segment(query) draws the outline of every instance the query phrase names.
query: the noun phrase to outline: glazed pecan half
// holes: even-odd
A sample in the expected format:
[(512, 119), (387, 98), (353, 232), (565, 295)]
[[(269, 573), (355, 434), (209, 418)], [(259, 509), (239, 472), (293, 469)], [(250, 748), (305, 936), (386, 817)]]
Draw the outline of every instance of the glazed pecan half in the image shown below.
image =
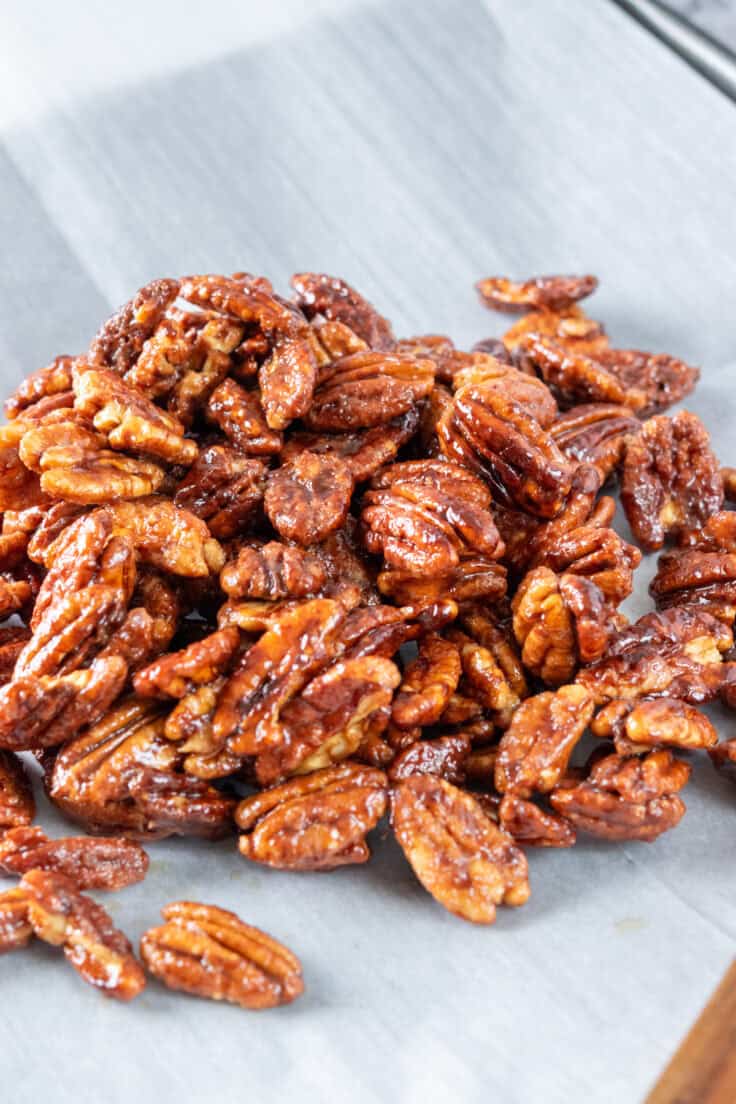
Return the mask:
[(0, 840), (0, 870), (7, 874), (23, 874), (35, 869), (67, 875), (79, 889), (105, 889), (116, 890), (143, 880), (146, 874), (149, 862), (148, 855), (137, 843), (118, 837), (101, 838), (75, 837), (51, 840), (40, 827), (17, 827), (6, 832)]
[(497, 904), (517, 906), (524, 904), (529, 896), (526, 858), (510, 838), (488, 818), (475, 798), (440, 778), (424, 774), (405, 778), (394, 787), (391, 798), (391, 822), (398, 841), (421, 883), (447, 909), (463, 919), (488, 924), (495, 920)]
[(351, 762), (344, 762), (294, 779), (244, 799), (235, 812), (236, 823), (243, 833), (239, 840), (240, 851), (247, 858), (280, 869), (303, 870), (324, 870), (347, 864), (360, 863), (369, 860), (370, 852), (365, 837), (385, 813), (387, 798), (387, 779), (383, 772)]
[(712, 515), (701, 529), (682, 531), (679, 538), (682, 547), (663, 553), (659, 558), (657, 571), (649, 588), (658, 608), (667, 608), (673, 606), (698, 605), (731, 626), (736, 618), (736, 512), (718, 511)]
[(327, 572), (321, 558), (313, 553), (272, 540), (264, 545), (248, 544), (239, 549), (236, 559), (225, 565), (220, 576), (220, 584), (224, 592), (232, 598), (251, 598), (272, 601), (302, 597), (319, 592), (327, 581)]
[(503, 277), (489, 277), (477, 282), (476, 288), (483, 303), (491, 309), (513, 313), (537, 310), (563, 311), (572, 304), (592, 294), (598, 286), (598, 280), (594, 275), (574, 276), (553, 275), (533, 277), (524, 281), (516, 281)]
[(631, 439), (627, 445), (621, 479), (621, 500), (635, 539), (647, 552), (661, 548), (668, 536), (684, 528), (703, 524), (722, 507), (723, 489), (718, 462), (711, 450), (709, 435), (698, 417), (686, 411), (681, 411), (672, 417), (660, 416), (649, 419), (638, 436)]
[(174, 503), (206, 522), (212, 536), (220, 540), (231, 538), (243, 530), (255, 515), (262, 501), (266, 482), (266, 468), (261, 461), (241, 454), (238, 450), (218, 444), (203, 449), (174, 494)]
[(596, 716), (591, 725), (591, 730), (596, 736), (614, 739), (617, 752), (623, 755), (640, 753), (654, 747), (663, 746), (686, 749), (714, 747), (718, 741), (717, 731), (711, 721), (701, 712), (685, 702), (672, 698), (663, 697), (639, 702), (628, 700), (614, 701), (605, 706)]
[(0, 892), (0, 954), (24, 947), (33, 938), (33, 930), (28, 915), (28, 897), (26, 891), (18, 887)]
[(628, 439), (640, 432), (641, 422), (627, 406), (598, 402), (594, 402), (575, 406), (562, 413), (549, 428), (549, 434), (565, 456), (581, 463), (592, 464), (604, 480), (617, 471), (621, 465)]
[(301, 995), (304, 989), (300, 962), (287, 948), (259, 929), (246, 924), (234, 913), (211, 905), (180, 901), (168, 905), (161, 910), (165, 923), (146, 932), (141, 941), (141, 956), (148, 970), (167, 987), (214, 1000), (223, 1000), (250, 1009), (261, 1009), (289, 1003)]
[(129, 942), (123, 933), (116, 928), (107, 912), (96, 902), (80, 893), (72, 879), (61, 873), (35, 869), (24, 874), (19, 887), (27, 896), (29, 921), (36, 936), (46, 942), (63, 948), (66, 958), (85, 980), (108, 996), (127, 1001), (138, 995), (145, 986), (144, 972), (134, 956)]
[(319, 314), (331, 321), (339, 321), (347, 326), (366, 343), (371, 350), (389, 350), (394, 346), (395, 340), (390, 324), (365, 298), (342, 279), (323, 274), (306, 272), (293, 275), (290, 282), (296, 293), (297, 303), (309, 319)]
[(353, 478), (347, 464), (339, 457), (305, 451), (297, 455), (269, 476), (264, 499), (265, 511), (274, 528), (283, 539), (293, 541), (303, 546), (319, 543), (342, 526), (347, 516), (353, 490)]
[(433, 724), (437, 722), (457, 687), (462, 672), (460, 656), (456, 645), (436, 634), (429, 634), (419, 642), (418, 655), (405, 670), (399, 690), (393, 702), (392, 713), (392, 722), (402, 728)]
[(123, 375), (136, 361), (145, 343), (157, 328), (167, 309), (179, 292), (179, 282), (172, 279), (157, 279), (144, 286), (105, 323), (91, 343), (88, 355), (90, 362), (113, 370), (119, 375)]
[(671, 752), (665, 749), (651, 752), (643, 757), (624, 758), (618, 755), (610, 755), (597, 762), (586, 779), (576, 785), (560, 787), (552, 792), (550, 799), (553, 808), (578, 829), (592, 835), (611, 840), (638, 840), (649, 842), (678, 824), (685, 812), (685, 805), (676, 794), (689, 780), (690, 767), (672, 756)]
[(353, 354), (337, 359), (321, 371), (312, 404), (304, 420), (310, 430), (337, 432), (387, 424), (411, 409), (431, 392), (434, 381), (434, 366), (431, 361), (405, 354), (368, 351)]

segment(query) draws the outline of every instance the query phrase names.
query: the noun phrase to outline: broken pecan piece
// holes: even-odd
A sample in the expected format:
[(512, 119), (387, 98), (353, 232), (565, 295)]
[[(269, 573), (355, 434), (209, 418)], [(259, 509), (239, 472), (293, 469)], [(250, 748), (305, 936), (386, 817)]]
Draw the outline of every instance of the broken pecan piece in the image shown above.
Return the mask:
[(510, 838), (488, 818), (475, 798), (440, 778), (426, 774), (410, 776), (396, 785), (391, 794), (391, 822), (398, 841), (420, 882), (448, 910), (461, 918), (478, 923), (491, 924), (495, 919), (497, 905), (523, 906), (529, 896), (529, 890), (526, 859)]
[(209, 683), (227, 670), (240, 642), (240, 635), (237, 629), (231, 627), (213, 633), (177, 652), (169, 653), (136, 673), (133, 681), (134, 691), (142, 697), (167, 698), (183, 698), (199, 686)]
[(594, 275), (574, 276), (553, 275), (534, 277), (524, 281), (515, 281), (502, 277), (489, 277), (477, 282), (476, 288), (483, 303), (491, 309), (513, 313), (537, 310), (563, 311), (574, 303), (592, 294), (598, 286), (598, 280)]
[(138, 995), (145, 986), (145, 974), (133, 954), (131, 945), (123, 933), (114, 927), (112, 920), (104, 908), (78, 891), (74, 881), (62, 873), (34, 869), (24, 874), (19, 887), (27, 896), (29, 921), (36, 936), (49, 944), (63, 947), (65, 957), (88, 983), (102, 990), (105, 995), (126, 1001)]
[(33, 869), (48, 871), (68, 876), (79, 889), (105, 889), (116, 890), (143, 880), (146, 874), (149, 862), (148, 855), (137, 843), (118, 837), (103, 838), (75, 837), (50, 840), (40, 827), (17, 827), (5, 832), (0, 841), (0, 870), (7, 874), (24, 874)]
[(437, 776), (454, 785), (461, 786), (466, 779), (465, 762), (470, 752), (470, 738), (462, 733), (425, 740), (417, 740), (399, 752), (393, 760), (388, 769), (388, 778), (393, 784), (416, 774), (428, 774)]
[(304, 989), (300, 962), (287, 948), (259, 929), (246, 924), (231, 912), (214, 906), (181, 901), (167, 905), (161, 910), (165, 923), (146, 932), (141, 939), (141, 956), (148, 970), (167, 987), (210, 999), (227, 1001), (249, 1009), (261, 1009), (289, 1003), (301, 995)]
[(555, 787), (566, 769), (571, 753), (583, 734), (593, 716), (594, 706), (591, 695), (581, 686), (574, 684), (560, 687), (557, 691), (541, 693), (522, 702), (512, 717), (510, 725), (502, 737), (495, 763), (495, 787), (501, 793), (513, 793), (526, 799), (534, 792), (547, 793)]
[(371, 855), (365, 837), (385, 813), (387, 794), (387, 778), (381, 771), (348, 761), (292, 779), (241, 801), (235, 813), (236, 823), (243, 833), (239, 840), (240, 851), (247, 858), (280, 869), (303, 870), (331, 869), (341, 865), (366, 862)]
[(723, 502), (723, 489), (718, 463), (710, 448), (709, 436), (698, 416), (681, 410), (674, 417), (660, 416), (649, 419), (638, 436), (631, 439), (627, 444), (621, 479), (621, 501), (635, 539), (647, 552), (661, 548), (668, 536), (686, 527), (701, 525), (713, 514), (720, 510)]
[(676, 760), (668, 750), (659, 750), (642, 757), (624, 758), (618, 755), (606, 756), (594, 765), (587, 779), (576, 785), (556, 789), (550, 796), (550, 802), (556, 811), (580, 830), (605, 839), (652, 841), (664, 832), (677, 825), (686, 811), (684, 803), (676, 794), (687, 783), (691, 768), (682, 761)]
[(264, 499), (265, 511), (272, 524), (282, 538), (307, 546), (318, 543), (342, 526), (349, 510), (353, 487), (353, 479), (347, 464), (337, 456), (302, 452), (271, 474), (267, 484)]
[(456, 645), (436, 634), (429, 634), (420, 640), (417, 658), (411, 662), (404, 673), (399, 690), (394, 700), (392, 711), (392, 722), (402, 728), (408, 728), (436, 723), (457, 687), (462, 671), (459, 652)]
[(30, 825), (34, 818), (36, 809), (31, 783), (21, 760), (10, 751), (0, 750), (0, 831)]

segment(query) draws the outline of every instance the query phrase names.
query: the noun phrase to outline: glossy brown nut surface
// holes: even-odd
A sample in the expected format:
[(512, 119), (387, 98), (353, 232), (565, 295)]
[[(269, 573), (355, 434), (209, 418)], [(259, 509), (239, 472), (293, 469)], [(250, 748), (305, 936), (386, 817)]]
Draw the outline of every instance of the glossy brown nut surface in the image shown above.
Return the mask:
[(392, 722), (402, 728), (433, 724), (438, 720), (460, 680), (461, 670), (460, 656), (457, 647), (437, 634), (429, 634), (420, 641), (417, 658), (407, 667), (392, 706)]
[(371, 855), (365, 837), (385, 813), (387, 798), (387, 778), (382, 772), (350, 762), (344, 762), (291, 780), (244, 799), (235, 812), (236, 823), (243, 833), (239, 841), (240, 852), (247, 858), (276, 868), (295, 870), (324, 870), (347, 864), (366, 862)]
[(7, 874), (24, 874), (33, 869), (48, 871), (65, 875), (72, 879), (78, 889), (105, 889), (116, 890), (143, 880), (146, 874), (149, 862), (148, 855), (137, 843), (119, 837), (99, 838), (75, 837), (50, 840), (40, 827), (17, 827), (5, 832), (0, 841), (0, 870)]
[(243, 598), (265, 599), (271, 601), (302, 597), (319, 592), (327, 581), (327, 572), (321, 558), (316, 554), (272, 540), (264, 545), (246, 545), (239, 549), (236, 559), (225, 565), (220, 576), (220, 584), (224, 592), (232, 598)]
[(134, 692), (143, 697), (166, 698), (182, 698), (198, 686), (211, 682), (228, 668), (240, 642), (240, 634), (236, 628), (227, 628), (211, 634), (177, 652), (169, 653), (138, 672), (133, 679)]
[(133, 954), (131, 945), (123, 933), (115, 928), (111, 918), (102, 906), (80, 893), (71, 879), (64, 874), (36, 869), (24, 874), (19, 887), (28, 897), (28, 915), (34, 934), (51, 945), (62, 946), (66, 958), (85, 980), (108, 996), (125, 1001), (131, 1000), (145, 988), (145, 975)]
[(626, 443), (629, 437), (637, 434), (641, 428), (641, 422), (627, 406), (600, 402), (593, 402), (574, 406), (562, 413), (549, 428), (550, 435), (565, 456), (581, 463), (592, 464), (604, 480), (617, 471), (623, 459)]
[(569, 822), (534, 803), (514, 793), (506, 793), (500, 803), (498, 809), (498, 820), (501, 827), (520, 844), (527, 846), (565, 848), (573, 846), (576, 841), (576, 831)]
[(496, 789), (501, 793), (513, 793), (525, 798), (534, 793), (547, 793), (553, 789), (566, 770), (570, 756), (593, 716), (594, 706), (591, 696), (583, 687), (574, 684), (560, 687), (555, 693), (546, 692), (527, 699), (517, 709), (499, 745), (494, 777)]
[(271, 475), (267, 483), (264, 500), (265, 511), (273, 526), (282, 538), (306, 546), (318, 543), (340, 528), (346, 519), (353, 490), (353, 478), (347, 464), (338, 457), (307, 452), (301, 452)]
[(717, 731), (711, 721), (701, 712), (690, 705), (677, 699), (663, 697), (638, 703), (630, 701), (612, 702), (599, 712), (591, 725), (591, 731), (598, 737), (613, 738), (618, 752), (624, 754), (659, 746), (688, 748), (712, 748), (718, 741)]
[(434, 366), (431, 361), (407, 355), (369, 351), (349, 355), (336, 360), (320, 373), (312, 404), (304, 420), (310, 430), (336, 432), (385, 425), (412, 409), (416, 403), (431, 392), (434, 381)]
[(2, 750), (0, 754), (0, 831), (30, 825), (35, 816), (36, 808), (31, 782), (22, 761), (10, 751)]
[(0, 892), (0, 954), (26, 946), (33, 936), (33, 930), (28, 915), (28, 896), (24, 890), (18, 887)]
[(473, 797), (440, 778), (425, 774), (412, 776), (397, 783), (391, 794), (391, 822), (398, 841), (419, 880), (440, 904), (459, 917), (477, 923), (494, 923), (497, 904), (520, 906), (529, 898), (529, 890), (526, 859), (513, 841), (490, 820)]
[(395, 340), (390, 324), (365, 298), (342, 279), (318, 273), (299, 273), (292, 276), (291, 283), (296, 293), (298, 304), (309, 318), (319, 314), (332, 321), (338, 321), (346, 325), (373, 350), (389, 350), (394, 346)]
[(148, 970), (167, 987), (210, 999), (227, 1001), (250, 1009), (262, 1009), (292, 1002), (303, 992), (301, 963), (289, 950), (261, 930), (246, 924), (233, 913), (215, 906), (179, 901), (162, 908), (163, 925), (149, 929), (141, 939), (141, 956)]
[(466, 780), (465, 762), (469, 755), (471, 746), (469, 737), (461, 733), (457, 735), (450, 735), (424, 740), (418, 740), (406, 747), (396, 755), (388, 769), (389, 782), (395, 783), (414, 775), (430, 774), (441, 778), (454, 785), (461, 786)]
[(234, 380), (226, 379), (210, 395), (207, 406), (207, 416), (242, 453), (255, 456), (279, 454), (283, 444), (282, 434), (269, 427), (257, 393), (247, 391)]
[(484, 304), (492, 309), (513, 313), (531, 310), (547, 309), (551, 311), (561, 311), (577, 301), (592, 294), (598, 286), (598, 280), (594, 275), (574, 276), (553, 275), (534, 277), (524, 281), (516, 281), (503, 277), (489, 277), (479, 281), (476, 285), (479, 295)]
[(158, 279), (144, 286), (105, 323), (91, 343), (88, 355), (90, 362), (113, 370), (121, 376), (136, 362), (145, 342), (154, 332), (168, 307), (178, 295), (180, 285), (178, 281), (170, 279)]

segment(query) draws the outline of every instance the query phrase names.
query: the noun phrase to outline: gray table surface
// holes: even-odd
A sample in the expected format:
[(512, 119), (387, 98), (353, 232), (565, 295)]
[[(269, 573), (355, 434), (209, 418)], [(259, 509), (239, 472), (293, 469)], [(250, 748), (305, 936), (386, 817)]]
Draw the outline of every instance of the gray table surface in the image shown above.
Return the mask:
[(736, 53), (736, 5), (733, 0), (666, 0), (667, 6), (687, 19)]
[[(734, 463), (735, 366), (732, 306), (736, 259), (732, 188), (736, 159), (733, 105), (606, 0), (515, 0), (328, 2), (272, 6), (223, 0), (212, 11), (187, 3), (104, 5), (5, 0), (0, 45), (0, 356), (4, 388), (58, 352), (82, 349), (106, 312), (154, 275), (242, 269), (267, 273), (283, 288), (291, 271), (316, 268), (347, 276), (393, 318), (399, 333), (443, 331), (467, 343), (499, 328), (474, 300), (473, 280), (491, 272), (597, 271), (603, 284), (593, 306), (619, 342), (673, 352), (703, 365), (703, 384), (687, 405), (707, 418), (724, 461)], [(696, 770), (683, 825), (653, 845), (608, 846), (584, 840), (574, 851), (531, 854), (532, 900), (522, 911), (504, 911), (494, 929), (476, 929), (447, 915), (421, 890), (391, 840), (378, 837), (371, 864), (322, 876), (294, 876), (247, 865), (228, 843), (211, 846), (174, 840), (154, 845), (147, 882), (107, 899), (115, 918), (133, 939), (156, 920), (159, 904), (184, 896), (229, 906), (290, 944), (303, 958), (308, 993), (292, 1007), (256, 1015), (171, 994), (153, 984), (132, 1007), (118, 1007), (83, 985), (56, 951), (39, 946), (3, 960), (0, 1062), (4, 1097), (16, 1103), (187, 1100), (423, 1102), (444, 1100), (605, 1104), (640, 1100), (733, 956), (736, 933), (733, 870), (736, 794), (704, 764)], [(647, 562), (628, 611), (646, 608)], [(41, 822), (59, 832), (62, 821), (44, 807)]]

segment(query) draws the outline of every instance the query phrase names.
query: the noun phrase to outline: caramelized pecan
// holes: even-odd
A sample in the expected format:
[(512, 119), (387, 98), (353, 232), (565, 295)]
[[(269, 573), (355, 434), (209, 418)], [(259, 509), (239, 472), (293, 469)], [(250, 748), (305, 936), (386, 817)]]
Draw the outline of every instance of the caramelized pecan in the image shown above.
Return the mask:
[(500, 826), (519, 843), (530, 846), (565, 848), (573, 846), (576, 841), (576, 831), (569, 822), (534, 803), (512, 792), (505, 794), (498, 807), (498, 818)]
[(439, 778), (426, 774), (414, 775), (399, 782), (391, 793), (391, 820), (396, 837), (415, 873), (426, 889), (447, 909), (463, 919), (488, 924), (495, 920), (496, 906), (502, 904), (517, 906), (524, 904), (529, 896), (526, 859), (513, 841), (488, 818), (474, 797)]
[(257, 393), (246, 390), (232, 379), (226, 379), (212, 392), (207, 405), (207, 416), (241, 452), (254, 456), (279, 454), (283, 443), (282, 434), (269, 427)]
[(33, 930), (28, 915), (28, 897), (26, 891), (18, 887), (0, 892), (0, 954), (26, 946), (33, 936)]
[(199, 456), (177, 488), (173, 500), (175, 505), (184, 509), (206, 522), (212, 536), (221, 540), (231, 538), (241, 531), (254, 516), (262, 502), (266, 479), (266, 468), (260, 460), (242, 455), (239, 451), (225, 446), (214, 445), (202, 450)]
[(224, 592), (232, 598), (252, 598), (273, 601), (307, 596), (319, 592), (327, 581), (327, 573), (320, 558), (313, 553), (275, 541), (260, 546), (246, 545), (239, 549), (236, 559), (225, 565), (220, 576), (220, 584)]
[(501, 793), (513, 793), (525, 798), (534, 792), (547, 793), (554, 788), (566, 769), (571, 753), (583, 734), (593, 716), (594, 706), (591, 696), (583, 687), (574, 684), (560, 687), (555, 693), (546, 692), (527, 699), (518, 708), (501, 740), (495, 762), (495, 787)]
[(133, 682), (134, 689), (140, 697), (168, 698), (182, 698), (199, 686), (209, 683), (227, 670), (239, 645), (240, 635), (236, 628), (227, 628), (208, 635), (177, 652), (169, 653), (136, 673)]
[(491, 309), (512, 313), (538, 310), (563, 311), (575, 302), (592, 294), (598, 286), (598, 280), (594, 275), (574, 276), (553, 275), (533, 277), (524, 281), (515, 281), (502, 277), (489, 277), (477, 282), (476, 288), (483, 303)]
[(433, 724), (438, 721), (453, 692), (457, 689), (462, 669), (458, 649), (455, 644), (436, 634), (429, 634), (420, 640), (417, 658), (411, 662), (404, 673), (401, 684), (392, 707), (392, 722), (402, 728)]
[(370, 853), (365, 837), (385, 813), (387, 794), (387, 778), (381, 771), (349, 762), (345, 762), (292, 779), (241, 801), (236, 811), (236, 823), (243, 833), (239, 840), (240, 851), (247, 858), (280, 869), (303, 870), (331, 869), (338, 866), (368, 861)]
[(309, 319), (319, 314), (331, 321), (339, 321), (347, 326), (366, 343), (370, 349), (381, 350), (391, 349), (396, 344), (390, 323), (361, 295), (342, 279), (318, 273), (299, 273), (292, 276), (291, 284), (297, 294), (297, 303)]
[(687, 749), (694, 748), (712, 748), (718, 741), (718, 734), (713, 724), (702, 712), (680, 700), (664, 697), (638, 702), (627, 700), (609, 702), (596, 716), (591, 725), (591, 731), (597, 736), (604, 738), (613, 738), (619, 754), (635, 754), (653, 747), (664, 746)]
[(88, 355), (90, 362), (112, 369), (122, 376), (136, 361), (144, 344), (153, 333), (179, 291), (179, 282), (171, 279), (158, 279), (144, 286), (105, 323), (91, 343)]
[(560, 415), (549, 428), (549, 434), (565, 456), (572, 460), (593, 465), (604, 480), (619, 469), (629, 437), (637, 435), (641, 428), (641, 422), (627, 406), (598, 402), (575, 405)]
[(167, 987), (214, 1000), (223, 1000), (251, 1009), (261, 1009), (292, 1002), (303, 992), (301, 964), (291, 952), (261, 930), (246, 924), (233, 913), (214, 906), (180, 900), (161, 909), (165, 924), (146, 931), (141, 941), (141, 956), (148, 970)]
[(347, 516), (353, 489), (353, 478), (347, 465), (340, 457), (303, 452), (298, 454), (271, 475), (267, 483), (264, 500), (265, 511), (272, 524), (282, 538), (307, 546), (318, 543), (341, 527)]
[(416, 403), (431, 392), (434, 380), (434, 366), (431, 361), (408, 355), (371, 351), (352, 354), (338, 359), (321, 371), (312, 404), (304, 420), (310, 430), (338, 432), (387, 424), (412, 409)]
[(355, 482), (362, 482), (370, 478), (381, 468), (395, 459), (400, 449), (414, 434), (419, 424), (419, 413), (417, 409), (411, 409), (405, 414), (385, 424), (366, 429), (359, 429), (346, 433), (324, 433), (296, 432), (291, 435), (282, 452), (282, 460), (286, 462), (306, 451), (314, 454), (338, 457), (346, 463)]
[(388, 769), (388, 778), (393, 784), (416, 774), (428, 774), (437, 776), (454, 785), (462, 785), (465, 781), (465, 762), (470, 752), (470, 738), (462, 734), (454, 734), (427, 740), (418, 740), (402, 750), (396, 755)]
[(628, 441), (621, 480), (621, 500), (635, 539), (647, 552), (661, 548), (667, 537), (683, 528), (702, 524), (722, 507), (723, 489), (718, 463), (710, 448), (708, 434), (698, 417), (684, 410), (671, 417), (658, 416), (645, 423), (639, 436)]
[(0, 870), (7, 874), (23, 874), (35, 869), (69, 876), (78, 889), (119, 889), (143, 880), (146, 874), (149, 862), (148, 855), (137, 843), (119, 837), (101, 838), (78, 837), (50, 840), (40, 827), (17, 827), (6, 832), (0, 840)]
[(36, 809), (31, 783), (21, 760), (10, 751), (0, 750), (0, 831), (30, 825), (34, 818)]

